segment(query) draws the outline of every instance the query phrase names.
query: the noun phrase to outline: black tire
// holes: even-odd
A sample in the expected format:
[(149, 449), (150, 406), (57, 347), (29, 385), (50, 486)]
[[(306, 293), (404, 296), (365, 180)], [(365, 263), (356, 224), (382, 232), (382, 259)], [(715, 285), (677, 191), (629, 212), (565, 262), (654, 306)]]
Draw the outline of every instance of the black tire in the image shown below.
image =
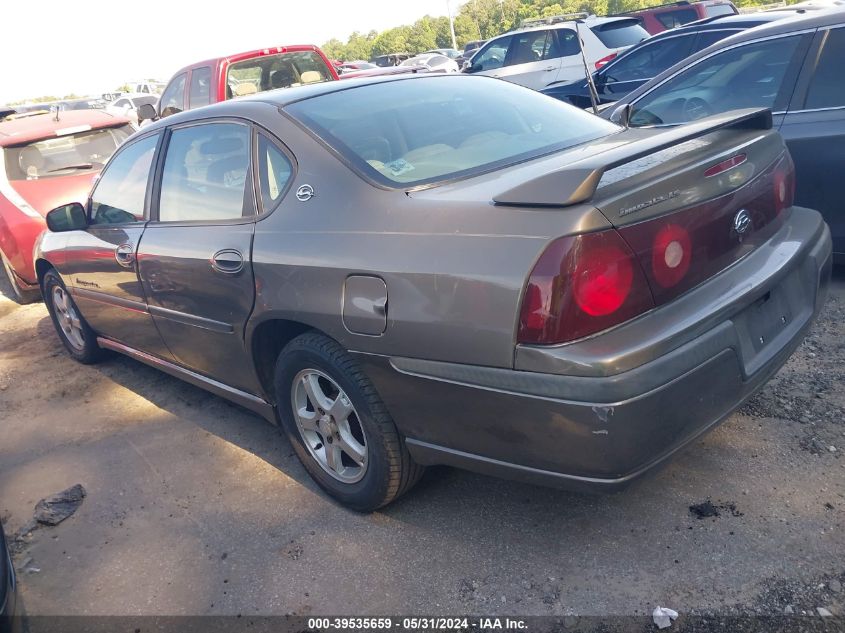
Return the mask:
[[(309, 332), (294, 339), (283, 349), (277, 360), (274, 379), (275, 394), (282, 425), (297, 455), (310, 475), (320, 487), (345, 506), (360, 512), (369, 512), (388, 504), (406, 492), (417, 482), (425, 468), (413, 462), (404, 442), (384, 404), (370, 381), (358, 364), (337, 342), (319, 333)], [(295, 378), (310, 369), (316, 370), (332, 380), (342, 389), (354, 409), (354, 423), (359, 424), (366, 439), (366, 469), (361, 479), (353, 483), (346, 483), (333, 477), (311, 453), (296, 422), (293, 391)]]
[(39, 290), (35, 289), (30, 289), (21, 287), (16, 277), (10, 264), (4, 255), (0, 252), (0, 257), (4, 274), (12, 291), (14, 300), (21, 305), (29, 304), (39, 300), (41, 296)]
[[(44, 301), (60, 340), (74, 359), (83, 364), (92, 364), (97, 362), (105, 356), (105, 351), (98, 346), (95, 333), (86, 322), (78, 308), (67, 291), (59, 275), (54, 270), (50, 270), (45, 275), (42, 282)], [(81, 336), (81, 344), (74, 343), (65, 332), (60, 324), (60, 316), (54, 303), (56, 289), (61, 289), (64, 300), (68, 302), (78, 319)]]

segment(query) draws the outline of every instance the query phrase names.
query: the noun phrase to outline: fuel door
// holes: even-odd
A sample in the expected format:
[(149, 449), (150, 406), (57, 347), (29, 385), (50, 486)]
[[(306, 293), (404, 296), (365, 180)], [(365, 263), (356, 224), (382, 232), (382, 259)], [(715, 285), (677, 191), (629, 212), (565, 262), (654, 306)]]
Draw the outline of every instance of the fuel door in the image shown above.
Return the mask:
[(347, 278), (344, 285), (342, 318), (345, 327), (350, 333), (374, 336), (378, 336), (384, 333), (387, 323), (387, 290), (385, 282), (380, 278), (371, 276), (355, 275)]

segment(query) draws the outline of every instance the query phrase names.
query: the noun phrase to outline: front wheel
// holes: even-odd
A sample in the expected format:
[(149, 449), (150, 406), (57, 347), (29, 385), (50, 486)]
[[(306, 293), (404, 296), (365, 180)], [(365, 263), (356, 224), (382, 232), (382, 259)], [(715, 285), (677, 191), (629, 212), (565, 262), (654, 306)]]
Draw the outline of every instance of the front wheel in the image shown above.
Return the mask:
[(51, 269), (45, 274), (42, 286), (45, 303), (59, 337), (71, 356), (76, 360), (84, 364), (92, 364), (103, 358), (104, 352), (97, 344), (96, 335), (84, 319), (70, 295), (67, 291), (58, 274)]
[(275, 391), (281, 420), (290, 442), (311, 477), (328, 493), (343, 504), (358, 511), (367, 512), (388, 504), (411, 488), (423, 473), (423, 467), (413, 462), (395, 425), (374, 387), (353, 358), (334, 341), (319, 333), (306, 333), (291, 341), (282, 351), (277, 361), (275, 375)]

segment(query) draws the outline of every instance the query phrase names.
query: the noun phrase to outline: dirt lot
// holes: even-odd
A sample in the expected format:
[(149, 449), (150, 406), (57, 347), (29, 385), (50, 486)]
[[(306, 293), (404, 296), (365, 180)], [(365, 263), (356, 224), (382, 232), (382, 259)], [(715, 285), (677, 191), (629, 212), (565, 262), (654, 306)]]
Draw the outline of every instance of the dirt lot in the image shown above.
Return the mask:
[(430, 469), (414, 493), (383, 511), (364, 517), (330, 503), (309, 479), (278, 430), (242, 409), (120, 356), (95, 367), (78, 366), (65, 355), (42, 304), (20, 307), (0, 295), (0, 516), (11, 534), (31, 519), (38, 499), (81, 482), (89, 494), (75, 515), (55, 528), (40, 528), (18, 542), (15, 554), (24, 606), (29, 614), (397, 614), (401, 613), (628, 614), (647, 614), (658, 604), (686, 613), (781, 614), (789, 606), (798, 614), (822, 607), (845, 616), (845, 336), (845, 277), (840, 270), (823, 318), (791, 361), (752, 403), (674, 460), (670, 466), (618, 496), (588, 497), (498, 480), (446, 468)]

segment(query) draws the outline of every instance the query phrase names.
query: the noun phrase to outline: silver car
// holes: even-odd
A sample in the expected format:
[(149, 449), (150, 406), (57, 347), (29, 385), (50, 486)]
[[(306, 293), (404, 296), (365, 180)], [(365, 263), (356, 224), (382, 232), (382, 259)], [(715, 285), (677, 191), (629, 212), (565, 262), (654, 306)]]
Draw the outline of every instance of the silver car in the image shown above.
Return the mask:
[(115, 350), (207, 389), (281, 424), (308, 472), (331, 496), (362, 512), (385, 505), (413, 486), (427, 464), (449, 464), (491, 474), (578, 489), (615, 489), (659, 463), (719, 422), (764, 384), (798, 345), (824, 301), (831, 263), (830, 232), (817, 212), (792, 205), (793, 164), (767, 110), (739, 110), (669, 130), (629, 130), (522, 87), (483, 77), (452, 75), (395, 78), (371, 82), (334, 82), (257, 95), (167, 117), (132, 136), (108, 163), (88, 200), (52, 210), (35, 258), (41, 286), (59, 337), (73, 358), (88, 364)]

